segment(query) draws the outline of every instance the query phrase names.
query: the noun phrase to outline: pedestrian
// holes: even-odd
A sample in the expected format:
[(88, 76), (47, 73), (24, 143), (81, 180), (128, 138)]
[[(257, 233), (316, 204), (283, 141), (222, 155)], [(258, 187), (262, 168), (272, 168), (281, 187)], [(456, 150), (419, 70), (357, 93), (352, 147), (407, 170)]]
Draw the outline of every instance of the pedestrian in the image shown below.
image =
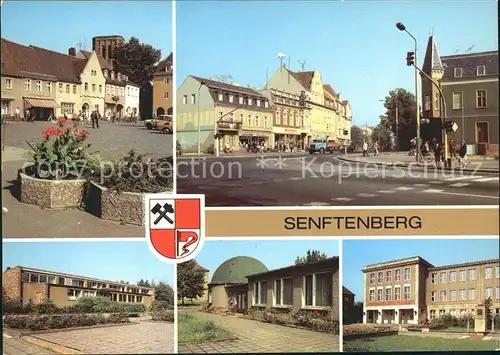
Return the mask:
[(111, 122), (114, 123), (115, 123), (116, 117), (116, 115), (114, 111), (111, 117)]
[(378, 142), (375, 142), (374, 145), (374, 155), (377, 156), (379, 155), (379, 147)]
[(96, 128), (99, 129), (99, 114), (98, 110), (94, 110), (92, 114), (91, 113), (92, 128)]
[(365, 140), (362, 147), (363, 153), (363, 157), (368, 157), (368, 145), (366, 141), (367, 140)]
[(467, 163), (467, 147), (465, 141), (462, 141), (460, 145), (459, 152), (459, 165), (462, 169), (466, 167)]
[(28, 109), (26, 109), (25, 114), (25, 120), (28, 122), (30, 122), (30, 110)]
[(15, 111), (15, 119), (16, 121), (20, 120), (20, 110), (18, 106)]
[(449, 149), (450, 157), (455, 159), (457, 158), (456, 149), (456, 144), (454, 140), (452, 139), (450, 139), (449, 142)]
[(441, 144), (437, 143), (438, 142), (434, 139), (433, 149), (434, 151), (434, 155), (436, 167), (439, 167), (441, 164), (442, 152), (442, 148)]

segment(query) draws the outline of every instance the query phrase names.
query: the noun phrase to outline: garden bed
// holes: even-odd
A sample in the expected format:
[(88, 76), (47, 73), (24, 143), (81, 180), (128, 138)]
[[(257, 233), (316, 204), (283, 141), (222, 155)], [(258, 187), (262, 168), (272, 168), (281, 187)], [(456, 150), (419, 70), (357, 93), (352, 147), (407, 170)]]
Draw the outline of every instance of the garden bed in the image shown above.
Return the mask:
[(172, 323), (175, 321), (175, 314), (174, 310), (159, 310), (155, 311), (152, 311), (150, 314), (152, 318), (153, 321), (169, 322)]
[(351, 339), (368, 338), (382, 336), (393, 335), (397, 335), (398, 331), (386, 326), (379, 326), (372, 324), (355, 324), (351, 325), (347, 325), (343, 326), (343, 339)]
[(220, 327), (211, 321), (204, 320), (188, 314), (180, 314), (178, 321), (178, 344), (188, 344), (223, 341), (237, 340), (237, 338), (224, 328)]

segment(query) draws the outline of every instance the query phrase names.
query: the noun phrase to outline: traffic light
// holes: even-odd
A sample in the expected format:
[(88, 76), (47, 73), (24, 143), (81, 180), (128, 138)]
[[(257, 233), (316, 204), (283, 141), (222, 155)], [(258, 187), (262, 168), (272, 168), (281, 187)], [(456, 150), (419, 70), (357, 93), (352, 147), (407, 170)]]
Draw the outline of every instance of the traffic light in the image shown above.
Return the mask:
[(413, 52), (407, 52), (406, 60), (407, 62), (407, 66), (411, 66), (414, 65), (415, 61), (415, 53)]
[(456, 132), (458, 129), (458, 125), (453, 121), (448, 121), (444, 122), (444, 129), (448, 132)]

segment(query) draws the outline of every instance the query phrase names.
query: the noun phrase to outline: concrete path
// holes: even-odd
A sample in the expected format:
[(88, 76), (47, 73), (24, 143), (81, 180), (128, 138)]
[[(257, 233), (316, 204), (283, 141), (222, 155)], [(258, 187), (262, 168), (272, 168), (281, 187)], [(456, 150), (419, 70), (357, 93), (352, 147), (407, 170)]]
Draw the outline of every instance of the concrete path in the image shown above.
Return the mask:
[(17, 337), (13, 337), (3, 332), (3, 342), (2, 347), (3, 351), (3, 355), (43, 355), (56, 354), (50, 351), (28, 343), (24, 341)]
[(179, 345), (179, 353), (265, 353), (274, 352), (278, 353), (299, 352), (339, 352), (339, 336), (282, 326), (245, 319), (235, 316), (227, 316), (202, 312), (189, 312), (190, 314), (205, 320), (210, 320), (231, 332), (238, 340), (205, 343), (185, 345)]

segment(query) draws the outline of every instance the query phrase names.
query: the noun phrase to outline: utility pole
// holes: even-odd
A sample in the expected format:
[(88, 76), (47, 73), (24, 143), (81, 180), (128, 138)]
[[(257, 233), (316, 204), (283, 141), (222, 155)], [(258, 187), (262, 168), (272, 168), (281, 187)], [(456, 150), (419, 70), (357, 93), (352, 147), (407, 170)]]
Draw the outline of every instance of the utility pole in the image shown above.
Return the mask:
[(398, 104), (396, 101), (396, 105), (395, 122), (396, 127), (395, 132), (396, 136), (395, 137), (395, 141), (396, 151), (399, 151), (398, 146), (399, 141), (398, 136), (398, 127), (399, 115)]

